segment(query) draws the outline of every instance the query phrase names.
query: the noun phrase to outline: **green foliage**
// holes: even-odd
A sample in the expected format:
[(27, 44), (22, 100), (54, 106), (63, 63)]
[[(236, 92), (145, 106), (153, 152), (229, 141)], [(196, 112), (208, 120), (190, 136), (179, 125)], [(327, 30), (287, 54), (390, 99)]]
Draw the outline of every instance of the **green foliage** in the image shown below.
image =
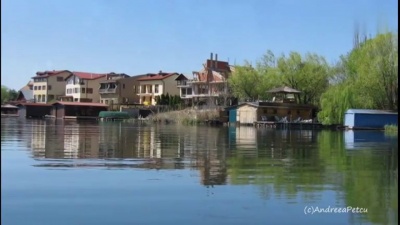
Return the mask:
[(16, 100), (17, 96), (18, 98), (18, 93), (17, 91), (13, 89), (9, 89), (8, 87), (2, 85), (1, 88), (1, 104), (3, 104), (8, 101)]
[(398, 135), (398, 126), (396, 125), (385, 125), (385, 134), (390, 135)]
[(367, 40), (359, 44), (347, 56), (342, 56), (339, 64), (334, 68), (335, 76), (331, 77), (332, 84), (322, 96), (320, 101), (322, 109), (318, 116), (319, 120), (325, 124), (342, 124), (345, 111), (350, 108), (379, 109), (398, 110), (398, 66), (397, 61), (398, 57), (397, 42), (397, 34), (390, 33), (378, 34), (375, 38)]
[(297, 102), (304, 104), (318, 104), (321, 95), (325, 92), (328, 87), (329, 79), (331, 72), (331, 68), (323, 57), (316, 54), (308, 53), (303, 58), (299, 53), (295, 52), (291, 52), (288, 57), (282, 55), (278, 60), (278, 70), (281, 75), (282, 83), (286, 86), (299, 90), (301, 93), (298, 97)]
[(242, 99), (258, 100), (263, 99), (267, 99), (270, 97), (266, 91), (275, 87), (282, 86), (288, 86), (296, 89), (302, 92), (298, 98), (298, 102), (306, 104), (313, 103), (319, 104), (319, 98), (323, 92), (327, 89), (329, 77), (331, 73), (331, 69), (323, 57), (318, 55), (309, 53), (302, 57), (298, 52), (291, 52), (287, 58), (284, 54), (278, 58), (270, 51), (268, 51), (261, 59), (256, 62), (255, 69), (251, 64), (247, 62), (242, 66), (236, 66), (234, 72), (228, 81), (235, 97)]
[(182, 104), (182, 99), (177, 95), (169, 95), (168, 93), (165, 95), (163, 94), (159, 96), (156, 96), (155, 101), (156, 99), (157, 105), (165, 105), (174, 106), (178, 106)]

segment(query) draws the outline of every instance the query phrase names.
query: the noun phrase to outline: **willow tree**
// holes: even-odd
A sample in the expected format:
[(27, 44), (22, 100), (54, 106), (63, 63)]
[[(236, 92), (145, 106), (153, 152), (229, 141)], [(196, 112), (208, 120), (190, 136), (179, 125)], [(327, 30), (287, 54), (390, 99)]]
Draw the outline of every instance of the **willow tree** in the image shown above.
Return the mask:
[(347, 55), (341, 57), (341, 62), (337, 65), (336, 72), (335, 81), (328, 90), (321, 98), (321, 106), (322, 110), (318, 116), (321, 122), (327, 124), (342, 124), (345, 111), (350, 108), (379, 109), (398, 110), (398, 65), (397, 34), (391, 33), (379, 34), (372, 39), (368, 39), (360, 43)]

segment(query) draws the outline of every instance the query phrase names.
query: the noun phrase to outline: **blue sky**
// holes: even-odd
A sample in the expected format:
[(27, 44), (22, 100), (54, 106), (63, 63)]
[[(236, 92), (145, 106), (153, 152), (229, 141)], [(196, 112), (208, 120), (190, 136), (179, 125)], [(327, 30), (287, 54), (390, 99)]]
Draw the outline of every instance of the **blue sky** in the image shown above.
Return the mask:
[(312, 52), (325, 56), (328, 61), (332, 63), (338, 60), (339, 56), (348, 52), (352, 46), (355, 24), (358, 23), (362, 31), (374, 35), (380, 27), (386, 27), (392, 31), (398, 31), (398, 4), (396, 0), (257, 0), (83, 0), (1, 0), (1, 84), (14, 89), (21, 89), (37, 71), (66, 69), (76, 71), (99, 73), (112, 72), (122, 72), (131, 75), (162, 71), (169, 72), (178, 72), (191, 75), (192, 71), (201, 69), (204, 61), (210, 56), (210, 52), (218, 53), (218, 59), (240, 64), (245, 60), (254, 61), (258, 59), (269, 49), (278, 55), (292, 51), (297, 51), (301, 53)]

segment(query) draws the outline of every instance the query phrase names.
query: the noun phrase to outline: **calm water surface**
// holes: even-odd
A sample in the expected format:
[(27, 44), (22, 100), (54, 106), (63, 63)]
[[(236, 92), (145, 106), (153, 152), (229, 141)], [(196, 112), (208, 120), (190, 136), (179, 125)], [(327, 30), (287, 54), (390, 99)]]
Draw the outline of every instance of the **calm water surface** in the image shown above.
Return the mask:
[[(168, 125), (148, 125), (137, 123), (113, 122), (83, 122), (44, 120), (30, 120), (15, 118), (1, 118), (1, 225), (68, 225), (81, 224), (85, 225), (120, 224), (230, 224), (262, 225), (274, 224), (398, 224), (398, 140), (381, 132), (288, 131), (247, 127), (203, 127)], [(331, 208), (358, 207), (368, 209), (367, 213), (324, 213), (304, 214), (316, 208), (320, 209)]]

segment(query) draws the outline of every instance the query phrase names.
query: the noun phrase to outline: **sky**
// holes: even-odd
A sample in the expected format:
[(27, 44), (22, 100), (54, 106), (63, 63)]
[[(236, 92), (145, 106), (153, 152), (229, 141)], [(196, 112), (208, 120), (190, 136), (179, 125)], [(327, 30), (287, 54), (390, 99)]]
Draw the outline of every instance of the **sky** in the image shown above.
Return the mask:
[(192, 71), (200, 70), (211, 52), (218, 55), (219, 60), (229, 61), (230, 64), (242, 64), (245, 60), (255, 63), (269, 49), (277, 55), (296, 51), (302, 54), (309, 52), (324, 56), (329, 63), (336, 63), (340, 56), (351, 51), (356, 24), (364, 34), (375, 36), (378, 30), (384, 28), (390, 31), (398, 32), (398, 0), (223, 0), (61, 0), (1, 0), (1, 83), (9, 88), (19, 90), (39, 71), (52, 70), (64, 70), (98, 73), (125, 73), (132, 76), (145, 73), (168, 72), (176, 72), (191, 76)]

